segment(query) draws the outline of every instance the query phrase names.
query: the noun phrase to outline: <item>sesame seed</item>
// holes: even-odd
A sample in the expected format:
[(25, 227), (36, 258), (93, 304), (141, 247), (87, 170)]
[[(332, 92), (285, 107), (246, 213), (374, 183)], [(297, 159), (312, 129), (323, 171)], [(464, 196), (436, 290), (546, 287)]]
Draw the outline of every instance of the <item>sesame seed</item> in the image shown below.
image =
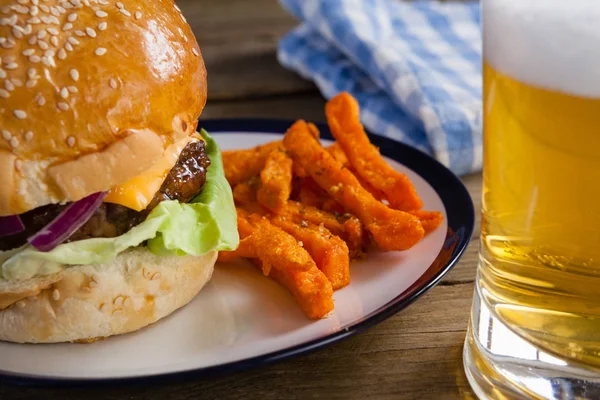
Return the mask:
[(35, 16), (38, 15), (39, 11), (39, 8), (35, 5), (30, 8), (30, 14), (31, 16)]
[(105, 0), (98, 0), (98, 3), (104, 5), (109, 5), (109, 2)]
[(38, 63), (42, 60), (41, 59), (40, 57), (36, 55), (33, 55), (29, 57), (29, 61), (33, 63)]
[(12, 48), (14, 47), (16, 43), (13, 39), (9, 38), (8, 38), (1, 44), (3, 48), (8, 49)]
[(108, 14), (106, 12), (99, 10), (97, 11), (96, 11), (95, 15), (100, 18), (104, 18), (108, 16)]
[(60, 13), (56, 7), (50, 7), (50, 11), (52, 15), (57, 16), (57, 17), (60, 16)]
[(12, 81), (12, 83), (17, 87), (22, 87), (23, 85), (22, 81), (20, 79), (14, 78), (10, 80)]
[(24, 308), (26, 306), (26, 302), (22, 300), (21, 300), (16, 303), (17, 307), (22, 308)]
[(72, 9), (73, 7), (73, 5), (67, 2), (63, 3), (61, 4), (63, 4), (63, 8), (68, 9)]
[(67, 19), (69, 22), (73, 22), (78, 18), (78, 14), (76, 13), (72, 13), (68, 15)]
[(0, 89), (0, 97), (4, 98), (6, 99), (10, 97), (10, 93), (7, 91), (3, 89)]
[(30, 56), (34, 54), (35, 52), (35, 50), (30, 48), (25, 50), (22, 53), (22, 55), (26, 56)]
[(129, 17), (131, 16), (131, 13), (128, 11), (124, 9), (120, 9), (119, 11), (123, 14)]
[(40, 24), (41, 22), (40, 18), (34, 17), (27, 20), (28, 25), (29, 24)]
[(22, 5), (30, 3), (29, 2), (29, 0), (17, 0), (18, 3)]
[(68, 104), (63, 102), (59, 102), (58, 104), (57, 102), (57, 106), (60, 110), (64, 111), (67, 111), (69, 108)]
[(79, 80), (79, 74), (78, 70), (74, 69), (71, 69), (69, 72), (69, 74), (72, 80), (77, 81)]
[(81, 6), (81, 1), (79, 0), (70, 0), (70, 2), (73, 6), (77, 7)]
[(32, 45), (36, 44), (37, 40), (37, 36), (31, 36), (30, 38), (29, 36), (28, 42), (31, 46)]
[(16, 11), (21, 14), (28, 14), (29, 12), (29, 7), (23, 6), (18, 6), (20, 7), (15, 7), (15, 11)]
[(39, 4), (39, 0), (31, 0), (32, 4), (34, 5), (38, 5)]
[(46, 51), (45, 50), (44, 56), (47, 57), (54, 57), (55, 53), (55, 51), (51, 49)]
[(56, 65), (53, 57), (48, 57), (44, 56), (46, 57), (42, 57), (42, 63), (47, 66), (56, 67)]
[(68, 42), (74, 45), (78, 45), (80, 42), (76, 38), (72, 37), (68, 37)]
[(13, 70), (18, 68), (18, 64), (14, 62), (8, 64), (3, 67), (7, 70)]
[(66, 11), (67, 10), (63, 7), (59, 5), (58, 7), (57, 5), (57, 8), (60, 14), (64, 14)]
[(68, 42), (64, 44), (66, 45), (64, 46), (67, 51), (73, 51), (73, 47), (72, 47), (71, 43)]
[(52, 27), (48, 27), (47, 29), (46, 27), (46, 31), (52, 35), (58, 35), (59, 33), (59, 32), (56, 28)]
[(14, 91), (15, 87), (13, 83), (9, 80), (5, 80), (5, 84), (4, 85), (6, 90), (10, 92), (10, 91)]
[(137, 20), (141, 19), (142, 15), (143, 14), (139, 11), (135, 12), (135, 17)]
[(57, 56), (59, 60), (65, 60), (67, 56), (67, 54), (64, 48), (62, 48), (58, 51)]
[(12, 32), (13, 36), (18, 39), (21, 39), (23, 37), (23, 33), (19, 30), (14, 27), (13, 26)]
[(73, 28), (73, 24), (68, 22), (64, 24), (62, 28), (63, 31), (67, 31)]
[(117, 81), (113, 78), (112, 77), (109, 81), (109, 84), (111, 88), (116, 89), (117, 87)]
[(37, 101), (37, 104), (40, 106), (44, 106), (46, 102), (45, 98), (42, 96), (40, 96)]
[(116, 4), (117, 8), (122, 9), (124, 8), (123, 4), (121, 2), (117, 2)]
[(68, 91), (72, 93), (77, 93), (78, 91), (77, 87), (73, 86), (70, 86), (66, 89), (70, 90)]
[(57, 47), (59, 42), (57, 37), (56, 36), (52, 36), (50, 39), (50, 43), (54, 46)]
[(16, 159), (14, 163), (15, 168), (19, 171), (21, 170), (22, 164), (21, 160), (17, 159)]
[(102, 23), (98, 24), (98, 30), (103, 31), (107, 28), (107, 22), (100, 22)]
[(60, 298), (60, 293), (58, 289), (54, 289), (53, 293), (52, 294), (52, 298), (54, 301), (58, 301)]
[(10, 140), (10, 144), (12, 148), (14, 148), (18, 147), (19, 143), (19, 142), (18, 138), (13, 136)]
[(76, 35), (81, 37), (86, 36), (85, 32), (84, 32), (80, 30), (76, 30), (74, 31)]
[(24, 136), (24, 137), (26, 141), (30, 141), (32, 140), (34, 135), (32, 131), (27, 131)]
[(4, 140), (8, 141), (12, 138), (12, 134), (7, 130), (3, 129), (2, 132), (2, 136)]
[(56, 25), (60, 25), (60, 22), (57, 17), (53, 16), (49, 17), (50, 24), (51, 23)]
[(38, 40), (38, 46), (43, 50), (47, 50), (49, 47), (48, 43), (42, 40)]
[(42, 22), (46, 24), (50, 24), (51, 22), (51, 18), (47, 16), (41, 16), (41, 18), (39, 18), (43, 21)]
[(61, 97), (64, 97), (62, 98), (67, 99), (69, 96), (69, 92), (67, 88), (65, 87), (63, 87), (60, 92)]
[(0, 79), (2, 79), (6, 78), (7, 75), (5, 71), (1, 68), (0, 69)]
[(22, 120), (27, 118), (27, 115), (25, 111), (21, 110), (14, 110), (13, 113), (15, 116), (17, 118)]
[(40, 30), (37, 34), (38, 39), (42, 39), (46, 37), (47, 33), (45, 30)]
[(91, 27), (86, 27), (86, 31), (87, 35), (93, 38), (95, 38), (97, 35), (94, 29), (90, 28)]
[(183, 14), (180, 14), (181, 19), (186, 23), (187, 23), (187, 20)]
[(36, 69), (34, 68), (29, 68), (27, 72), (27, 74), (29, 78), (33, 78), (36, 77), (37, 73)]
[(95, 54), (98, 56), (102, 56), (102, 55), (106, 54), (107, 50), (108, 49), (100, 47), (95, 50)]
[(27, 80), (26, 85), (27, 88), (31, 88), (35, 87), (36, 83), (37, 85), (37, 80), (29, 79), (31, 80)]
[(195, 56), (199, 56), (199, 53), (197, 49), (196, 48), (192, 48), (192, 52)]
[(75, 144), (75, 138), (73, 136), (69, 136), (67, 139), (67, 144), (69, 147), (73, 147)]
[(174, 3), (174, 8), (179, 12), (181, 13), (181, 9), (175, 4)]

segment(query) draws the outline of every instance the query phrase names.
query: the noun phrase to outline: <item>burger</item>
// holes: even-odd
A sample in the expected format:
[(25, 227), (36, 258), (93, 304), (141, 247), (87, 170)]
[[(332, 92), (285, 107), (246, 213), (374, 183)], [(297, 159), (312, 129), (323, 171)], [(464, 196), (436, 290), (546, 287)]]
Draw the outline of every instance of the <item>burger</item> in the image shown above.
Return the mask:
[(190, 302), (211, 277), (218, 251), (235, 249), (239, 241), (231, 189), (225, 180), (219, 148), (207, 132), (197, 132), (197, 120), (205, 104), (207, 94), (206, 71), (197, 41), (179, 8), (170, 0), (32, 0), (24, 1), (0, 0), (0, 340), (23, 343), (84, 342), (135, 331), (155, 322)]

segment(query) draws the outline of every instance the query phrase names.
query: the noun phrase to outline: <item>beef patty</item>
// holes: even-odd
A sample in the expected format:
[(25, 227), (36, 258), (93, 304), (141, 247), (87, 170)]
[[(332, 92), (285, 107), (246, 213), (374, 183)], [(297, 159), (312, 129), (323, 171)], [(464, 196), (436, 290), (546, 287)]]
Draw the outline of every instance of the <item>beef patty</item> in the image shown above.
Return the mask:
[[(206, 172), (211, 162), (205, 152), (205, 143), (201, 141), (193, 141), (186, 146), (181, 153), (177, 162), (168, 174), (160, 189), (151, 201), (146, 209), (139, 212), (117, 204), (103, 203), (86, 223), (66, 241), (74, 241), (92, 238), (107, 238), (120, 236), (145, 220), (151, 210), (164, 200), (177, 200), (183, 203), (191, 201), (202, 189), (206, 180)], [(26, 243), (27, 238), (41, 229), (53, 220), (69, 205), (59, 205), (54, 204), (40, 207), (20, 215), (26, 229), (21, 233), (0, 238), (0, 250), (7, 250), (21, 246)]]

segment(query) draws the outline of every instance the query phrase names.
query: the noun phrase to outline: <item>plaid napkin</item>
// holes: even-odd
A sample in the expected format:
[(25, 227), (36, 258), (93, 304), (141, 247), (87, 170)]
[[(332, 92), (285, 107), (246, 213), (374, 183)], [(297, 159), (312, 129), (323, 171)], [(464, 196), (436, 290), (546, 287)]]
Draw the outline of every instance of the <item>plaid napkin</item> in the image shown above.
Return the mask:
[(460, 175), (480, 170), (482, 166), (481, 43), (479, 3), (449, 3), (427, 2), (406, 3), (392, 0), (280, 0), (282, 5), (302, 21), (301, 25), (284, 37), (279, 43), (278, 58), (282, 65), (315, 82), (325, 97), (330, 98), (342, 91), (349, 91), (360, 103), (363, 123), (371, 131), (411, 145), (433, 156), (456, 173)]

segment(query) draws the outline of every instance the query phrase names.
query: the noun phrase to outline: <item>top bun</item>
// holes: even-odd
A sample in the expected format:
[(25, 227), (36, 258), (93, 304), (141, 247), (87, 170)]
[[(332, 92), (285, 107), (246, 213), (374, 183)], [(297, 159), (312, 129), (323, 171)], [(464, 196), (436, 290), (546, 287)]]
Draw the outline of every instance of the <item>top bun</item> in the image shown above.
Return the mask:
[(206, 103), (206, 71), (196, 39), (181, 12), (172, 0), (0, 0), (0, 216), (22, 213), (43, 205), (77, 200), (95, 192), (107, 190), (140, 174), (159, 161), (168, 146), (184, 140), (195, 130), (197, 119)]

